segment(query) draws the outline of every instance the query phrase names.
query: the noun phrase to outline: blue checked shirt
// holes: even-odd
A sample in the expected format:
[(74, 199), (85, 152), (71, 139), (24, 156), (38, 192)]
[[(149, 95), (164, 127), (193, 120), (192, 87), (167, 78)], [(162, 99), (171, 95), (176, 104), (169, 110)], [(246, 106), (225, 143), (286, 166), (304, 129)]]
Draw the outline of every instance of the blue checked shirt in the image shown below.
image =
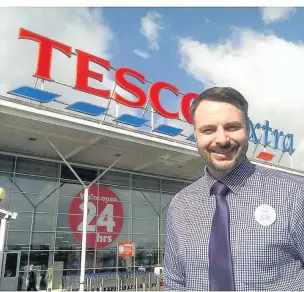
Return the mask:
[[(255, 290), (304, 291), (304, 183), (283, 173), (252, 164), (249, 160), (245, 159), (224, 181), (231, 190), (227, 196), (227, 200), (230, 211), (230, 239), (236, 290)], [(166, 290), (209, 291), (209, 260), (208, 255), (209, 239), (213, 215), (215, 210), (215, 197), (210, 194), (210, 189), (215, 181), (206, 170), (204, 176), (178, 193), (171, 201), (167, 216), (166, 239), (164, 261), (164, 281)], [(270, 205), (276, 211), (276, 220), (272, 225), (264, 226), (255, 221), (255, 209), (262, 204)]]

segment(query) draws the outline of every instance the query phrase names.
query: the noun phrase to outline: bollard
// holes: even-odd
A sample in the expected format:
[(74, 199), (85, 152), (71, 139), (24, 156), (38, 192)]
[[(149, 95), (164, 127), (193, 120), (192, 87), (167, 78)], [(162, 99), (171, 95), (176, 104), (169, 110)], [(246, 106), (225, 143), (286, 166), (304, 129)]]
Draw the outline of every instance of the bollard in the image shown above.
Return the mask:
[(135, 278), (135, 284), (134, 282), (135, 287), (135, 291), (138, 291), (138, 278)]
[(151, 273), (149, 273), (148, 278), (148, 291), (151, 291)]
[(160, 291), (160, 277), (157, 277), (157, 291)]
[(104, 287), (103, 289), (104, 285), (104, 280), (102, 277), (101, 280), (100, 289), (98, 290), (103, 291)]

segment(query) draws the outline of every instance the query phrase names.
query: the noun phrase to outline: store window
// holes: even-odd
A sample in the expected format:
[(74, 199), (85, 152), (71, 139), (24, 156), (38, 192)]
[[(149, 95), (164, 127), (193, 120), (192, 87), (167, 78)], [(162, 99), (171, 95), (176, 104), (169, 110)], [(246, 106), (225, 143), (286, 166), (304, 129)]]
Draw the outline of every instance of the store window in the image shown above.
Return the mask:
[(158, 235), (156, 234), (149, 235), (145, 234), (134, 234), (133, 233), (132, 238), (136, 245), (136, 250), (155, 249), (159, 248), (158, 247)]
[(30, 239), (31, 241), (31, 249), (34, 250), (53, 250), (54, 248), (54, 243), (55, 233), (51, 232), (32, 232), (31, 235)]
[(115, 250), (99, 250), (97, 251), (96, 252), (96, 268), (99, 269), (104, 268), (115, 267), (116, 265), (116, 254)]
[[(55, 246), (56, 250), (64, 250), (81, 249), (81, 242), (77, 240), (72, 232), (70, 232), (70, 230), (63, 228), (58, 227), (58, 231), (56, 233), (56, 241)], [(81, 239), (82, 234), (81, 232), (78, 232), (78, 234)]]
[[(86, 262), (85, 266), (86, 270), (91, 269), (107, 268), (116, 267), (116, 255), (115, 251), (108, 250), (102, 251), (97, 251), (87, 250), (86, 253)], [(64, 270), (79, 270), (81, 262), (81, 251), (75, 251), (72, 250), (68, 251), (56, 251), (54, 257), (54, 262), (61, 262)]]
[[(161, 239), (163, 236), (166, 232), (166, 222), (167, 218), (168, 208), (172, 199), (174, 195), (168, 193), (164, 193), (162, 194), (161, 207), (161, 216), (160, 229), (159, 231), (161, 235)], [(163, 246), (163, 240), (161, 243), (161, 246)]]
[[(32, 211), (33, 213), (34, 206), (30, 199), (28, 194), (22, 193), (20, 191), (14, 190), (12, 195), (11, 196), (10, 200), (11, 202), (11, 209), (19, 213), (24, 213), (24, 215), (21, 214), (21, 216), (27, 217), (28, 216), (32, 217), (31, 216)], [(25, 213), (29, 214), (30, 215), (25, 215)], [(18, 220), (20, 220), (19, 217)]]
[(21, 271), (25, 270), (25, 268), (28, 264), (29, 256), (29, 252), (27, 251), (22, 251), (20, 257), (20, 265), (19, 270)]
[(140, 250), (136, 251), (135, 260), (136, 266), (139, 267), (144, 267), (146, 272), (151, 272), (154, 270), (154, 266), (158, 264), (158, 252), (159, 251), (150, 249), (151, 250)]
[(165, 192), (170, 192), (175, 194), (182, 190), (182, 189), (186, 187), (186, 183), (184, 182), (177, 181), (173, 180), (162, 179), (162, 191)]
[[(40, 207), (40, 211), (43, 207), (41, 206), (43, 203), (45, 210), (49, 212), (54, 212), (56, 209), (56, 201), (54, 201), (49, 205), (50, 201), (45, 202), (48, 198), (57, 194), (58, 186), (58, 181), (54, 179), (50, 179), (38, 177), (22, 175), (16, 175), (13, 184), (13, 192), (15, 196), (22, 197), (25, 199), (19, 202), (18, 210), (22, 210), (23, 201), (26, 200), (34, 208)], [(28, 211), (27, 207), (24, 211)]]
[[(103, 250), (101, 251), (96, 251), (96, 257), (95, 268), (97, 273), (108, 272), (115, 272), (115, 271), (117, 264), (117, 259), (115, 250)], [(134, 266), (134, 258), (126, 258), (120, 257), (118, 260), (118, 266), (120, 271), (125, 271), (129, 270), (132, 271)]]
[[(75, 171), (82, 181), (91, 183), (93, 181), (97, 178), (97, 170), (85, 168), (83, 168), (72, 166), (73, 170)], [(78, 181), (78, 180), (72, 171), (71, 171), (69, 167), (63, 164), (61, 166), (61, 178), (64, 179)]]
[(159, 191), (155, 192), (144, 190), (132, 190), (132, 202), (142, 204), (148, 204), (155, 207), (157, 209), (159, 208), (160, 200), (160, 193)]
[(47, 270), (49, 265), (49, 251), (45, 250), (46, 251), (31, 251), (30, 254), (29, 263), (34, 265), (36, 269), (41, 271), (43, 270)]
[[(10, 232), (13, 231), (26, 231), (30, 232), (32, 227), (32, 222), (33, 212), (29, 211), (30, 212), (18, 212), (17, 220), (11, 220), (8, 225), (8, 229)], [(15, 207), (14, 210), (15, 212)]]
[(168, 210), (168, 208), (172, 199), (174, 196), (173, 194), (167, 193), (162, 193), (161, 202), (162, 218), (162, 219), (166, 219), (166, 215)]
[(159, 217), (159, 206), (155, 206), (148, 204), (150, 203), (142, 204), (133, 203), (132, 206), (132, 210), (133, 218), (136, 219), (152, 219), (157, 220)]
[(39, 232), (47, 232), (54, 231), (56, 230), (57, 214), (41, 213), (36, 212), (34, 213), (33, 214), (33, 220), (32, 231)]
[(132, 187), (136, 189), (156, 190), (160, 190), (160, 179), (158, 178), (151, 177), (147, 176), (143, 176), (134, 174), (132, 177)]
[(19, 158), (18, 156), (16, 166), (16, 173), (20, 173), (29, 175), (33, 175), (51, 177), (58, 177), (58, 173), (59, 167), (57, 163), (48, 162), (30, 159), (24, 158)]
[(132, 222), (133, 229), (133, 233), (136, 234), (158, 234), (158, 224), (159, 220), (155, 219), (133, 219), (133, 224)]
[(15, 157), (11, 156), (4, 155), (0, 155), (0, 171), (8, 172), (12, 172), (14, 171), (15, 161)]
[(166, 238), (166, 234), (161, 234), (160, 237), (160, 246), (161, 248), (165, 248)]
[[(58, 190), (60, 198), (73, 197), (79, 192), (83, 190), (84, 189), (82, 185), (78, 182), (70, 182), (62, 180), (61, 179), (59, 186), (59, 190)], [(58, 204), (61, 205), (62, 205), (62, 203)]]
[(166, 220), (161, 220), (160, 238), (160, 246), (163, 247), (164, 247), (165, 242), (166, 230)]
[(16, 175), (16, 176), (13, 182), (13, 194), (11, 197), (11, 205), (13, 210), (19, 213), (18, 220), (14, 220), (9, 230), (21, 230), (44, 231), (55, 231), (56, 226), (58, 191), (58, 181), (52, 179), (22, 175)]
[(159, 221), (160, 213), (160, 192), (153, 192), (144, 190), (142, 191), (135, 190), (137, 191), (132, 191), (132, 213), (133, 217), (132, 222), (132, 231), (133, 233), (132, 238), (136, 245), (136, 249), (157, 248), (158, 244), (158, 237), (157, 239)]
[(6, 244), (6, 249), (9, 250), (14, 250), (29, 249), (30, 239), (31, 235), (30, 232), (20, 231), (10, 231), (7, 233)]
[[(83, 187), (77, 180), (66, 165), (21, 158), (17, 158), (17, 175), (1, 172), (1, 170), (12, 171), (14, 166), (14, 158), (6, 156), (6, 160), (0, 154), (0, 184), (6, 189), (7, 197), (1, 202), (3, 207), (7, 206), (18, 212), (18, 220), (12, 220), (8, 226), (8, 234), (6, 242), (6, 250), (17, 250), (23, 254), (24, 263), (30, 261), (46, 270), (48, 266), (53, 265), (55, 274), (60, 274), (64, 281), (65, 274), (79, 276), (81, 247), (81, 232), (71, 230), (69, 222), (74, 215), (82, 219), (82, 208), (75, 208), (71, 211), (71, 205), (77, 193), (83, 191)], [(162, 262), (165, 228), (168, 205), (175, 194), (187, 185), (183, 182), (155, 178), (147, 176), (115, 171), (107, 171), (95, 186), (105, 187), (112, 191), (119, 199), (123, 212), (121, 232), (118, 234), (114, 232), (105, 234), (113, 236), (113, 240), (104, 245), (87, 246), (86, 274), (91, 273), (116, 271), (116, 250), (118, 241), (133, 241), (136, 246), (136, 252), (135, 263), (137, 267), (145, 267), (147, 271), (153, 271), (154, 265)], [(104, 170), (98, 170), (75, 167), (77, 173), (86, 183), (90, 183)], [(123, 271), (134, 267), (133, 259), (119, 259), (119, 269)], [(91, 223), (95, 225), (108, 202), (102, 205), (97, 204)], [(95, 228), (94, 231), (87, 234), (95, 236), (95, 242), (104, 240)], [(120, 217), (114, 207), (113, 212), (114, 220)], [(61, 178), (56, 178), (58, 173), (61, 168)], [(92, 196), (90, 202), (95, 201)], [(101, 191), (101, 196), (105, 195)]]
[[(130, 174), (122, 172), (108, 171), (100, 178), (99, 183), (102, 185), (123, 186), (129, 187), (130, 185)], [(103, 171), (103, 169), (101, 169), (100, 172), (101, 174)]]
[(120, 201), (124, 206), (124, 216), (126, 217), (130, 216), (129, 212), (130, 194), (130, 189), (128, 188), (122, 188), (110, 186), (105, 186), (109, 189), (118, 197)]

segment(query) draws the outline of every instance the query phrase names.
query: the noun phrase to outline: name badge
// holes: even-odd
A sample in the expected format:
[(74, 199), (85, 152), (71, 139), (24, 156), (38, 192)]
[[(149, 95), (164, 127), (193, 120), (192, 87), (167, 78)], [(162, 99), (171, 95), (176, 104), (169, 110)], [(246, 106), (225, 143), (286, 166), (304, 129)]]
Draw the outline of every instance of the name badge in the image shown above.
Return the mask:
[(276, 213), (274, 209), (274, 208), (269, 205), (265, 204), (264, 204), (257, 207), (254, 214), (255, 218), (256, 221), (263, 226), (269, 226), (273, 224), (276, 220)]

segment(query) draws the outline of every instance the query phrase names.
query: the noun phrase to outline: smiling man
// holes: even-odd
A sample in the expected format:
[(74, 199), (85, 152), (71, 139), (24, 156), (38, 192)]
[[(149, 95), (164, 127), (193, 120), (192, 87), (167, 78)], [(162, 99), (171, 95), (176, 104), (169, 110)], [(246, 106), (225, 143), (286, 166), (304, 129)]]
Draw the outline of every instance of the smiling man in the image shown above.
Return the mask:
[(304, 183), (279, 172), (254, 165), (245, 157), (248, 147), (249, 131), (248, 103), (240, 93), (232, 88), (215, 87), (205, 91), (192, 103), (191, 108), (198, 151), (207, 164), (204, 176), (177, 194), (170, 204), (167, 217), (166, 242), (164, 260), (164, 277), (166, 290), (185, 291), (241, 291), (256, 290), (304, 291)]

